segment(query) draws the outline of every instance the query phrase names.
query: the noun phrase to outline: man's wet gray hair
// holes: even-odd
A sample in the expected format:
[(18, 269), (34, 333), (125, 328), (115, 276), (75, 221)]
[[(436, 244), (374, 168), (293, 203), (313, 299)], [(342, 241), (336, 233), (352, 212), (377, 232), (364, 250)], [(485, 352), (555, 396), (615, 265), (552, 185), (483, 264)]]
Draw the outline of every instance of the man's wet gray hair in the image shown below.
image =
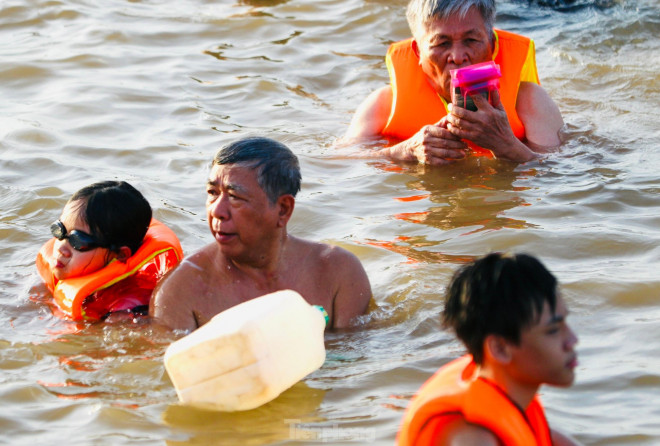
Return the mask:
[(479, 11), (485, 23), (487, 33), (492, 40), (496, 11), (495, 0), (411, 0), (408, 5), (406, 15), (411, 32), (414, 38), (421, 38), (422, 33), (426, 31), (429, 25), (434, 19), (445, 20), (456, 14), (463, 19), (470, 9), (474, 7)]
[(288, 194), (295, 196), (301, 187), (301, 174), (298, 159), (294, 153), (284, 144), (269, 138), (261, 137), (246, 137), (234, 141), (222, 147), (216, 154), (211, 165), (242, 164), (256, 169), (258, 183), (266, 194), (271, 204), (275, 204), (281, 195)]

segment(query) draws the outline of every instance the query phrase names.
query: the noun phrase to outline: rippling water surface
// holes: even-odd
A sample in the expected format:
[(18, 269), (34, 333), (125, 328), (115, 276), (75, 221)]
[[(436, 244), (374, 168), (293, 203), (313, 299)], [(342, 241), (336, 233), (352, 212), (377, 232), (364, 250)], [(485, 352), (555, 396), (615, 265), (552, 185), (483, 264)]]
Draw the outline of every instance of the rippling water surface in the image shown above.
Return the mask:
[[(660, 247), (660, 186), (657, 161), (660, 144), (660, 9), (657, 0), (597, 2), (575, 1), (558, 9), (526, 1), (499, 1), (497, 26), (534, 37), (541, 80), (560, 107), (567, 124), (567, 140), (560, 154), (522, 165), (475, 159), (444, 168), (399, 165), (383, 160), (356, 159), (332, 148), (363, 96), (388, 82), (383, 56), (389, 43), (407, 37), (403, 0), (175, 1), (4, 0), (0, 6), (0, 257), (3, 272), (0, 285), (0, 442), (15, 444), (191, 444), (392, 443), (405, 405), (422, 382), (436, 369), (463, 350), (439, 325), (440, 297), (452, 272), (460, 265), (491, 250), (525, 251), (538, 255), (558, 277), (571, 310), (570, 320), (580, 338), (578, 378), (571, 390), (543, 388), (550, 423), (589, 445), (660, 443), (660, 409), (655, 401), (660, 387)], [(38, 247), (49, 237), (47, 228), (74, 191), (91, 182), (112, 178), (128, 180), (147, 196), (158, 218), (176, 230), (188, 255), (210, 241), (203, 209), (207, 165), (219, 145), (248, 134), (266, 134), (287, 143), (301, 159), (304, 183), (289, 231), (297, 235), (343, 246), (361, 258), (373, 285), (374, 304), (359, 330), (328, 334), (325, 366), (268, 405), (248, 413), (220, 414), (177, 406), (176, 395), (162, 365), (162, 353), (175, 336), (141, 323), (72, 324), (53, 317), (33, 264)]]

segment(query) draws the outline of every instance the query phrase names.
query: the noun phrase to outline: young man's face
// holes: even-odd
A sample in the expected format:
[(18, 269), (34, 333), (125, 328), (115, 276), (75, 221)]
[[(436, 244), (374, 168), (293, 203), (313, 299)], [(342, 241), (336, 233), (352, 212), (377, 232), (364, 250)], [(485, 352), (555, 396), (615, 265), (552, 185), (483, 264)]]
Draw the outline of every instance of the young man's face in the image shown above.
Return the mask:
[(517, 346), (512, 346), (513, 354), (510, 371), (519, 382), (535, 386), (546, 384), (561, 386), (568, 386), (573, 383), (575, 376), (574, 370), (577, 365), (577, 355), (574, 348), (577, 343), (577, 338), (565, 320), (569, 312), (562, 297), (558, 295), (554, 315), (550, 310), (548, 303), (544, 304), (543, 311), (537, 323), (522, 330), (520, 342)]
[(415, 41), (419, 58), (419, 63), (429, 82), (440, 96), (450, 101), (451, 70), (491, 60), (494, 48), (492, 41), (493, 37), (487, 33), (485, 23), (479, 12), (476, 8), (471, 8), (463, 19), (455, 15), (446, 20), (434, 19)]
[(207, 185), (207, 196), (206, 205), (209, 228), (224, 254), (230, 258), (240, 262), (254, 262), (263, 248), (276, 234), (278, 215), (278, 208), (269, 201), (267, 196), (258, 183), (255, 169), (237, 164), (214, 165), (211, 171)]

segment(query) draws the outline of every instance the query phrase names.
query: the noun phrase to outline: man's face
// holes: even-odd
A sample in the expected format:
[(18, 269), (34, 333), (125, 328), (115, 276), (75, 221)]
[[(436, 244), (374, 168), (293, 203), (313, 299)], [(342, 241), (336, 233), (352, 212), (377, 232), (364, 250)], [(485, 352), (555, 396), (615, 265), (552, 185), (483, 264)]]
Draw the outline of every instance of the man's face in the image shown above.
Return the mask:
[(577, 365), (577, 355), (574, 348), (577, 343), (577, 338), (566, 321), (568, 311), (562, 297), (558, 296), (554, 315), (550, 310), (548, 303), (544, 304), (543, 311), (538, 322), (533, 325), (522, 330), (519, 345), (512, 347), (513, 357), (510, 370), (520, 382), (535, 386), (546, 384), (561, 386), (568, 386), (574, 381), (575, 375), (574, 369)]
[(258, 184), (256, 170), (247, 166), (237, 164), (213, 165), (207, 184), (207, 193), (206, 208), (209, 227), (222, 252), (229, 258), (239, 262), (255, 263), (264, 252), (259, 248), (264, 248), (266, 242), (276, 236), (278, 207), (270, 203), (266, 194)]
[(451, 98), (451, 91), (450, 87), (451, 79), (450, 70), (492, 60), (494, 47), (492, 42), (493, 36), (488, 35), (483, 18), (476, 8), (471, 8), (464, 18), (454, 15), (447, 20), (433, 20), (426, 29), (421, 31), (419, 39), (415, 39), (421, 67), (433, 87), (439, 95), (449, 102)]

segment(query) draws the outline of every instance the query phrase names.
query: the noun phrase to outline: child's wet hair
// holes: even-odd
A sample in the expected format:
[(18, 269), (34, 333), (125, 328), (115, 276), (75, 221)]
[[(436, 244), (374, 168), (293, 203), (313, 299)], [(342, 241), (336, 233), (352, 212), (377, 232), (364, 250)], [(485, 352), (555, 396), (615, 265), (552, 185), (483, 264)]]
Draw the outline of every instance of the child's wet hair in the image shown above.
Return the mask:
[(104, 181), (92, 184), (79, 190), (70, 198), (69, 203), (74, 205), (79, 202), (80, 217), (86, 222), (89, 227), (91, 235), (115, 252), (122, 246), (129, 246), (133, 255), (141, 245), (152, 218), (152, 210), (150, 205), (141, 193), (126, 181)]

